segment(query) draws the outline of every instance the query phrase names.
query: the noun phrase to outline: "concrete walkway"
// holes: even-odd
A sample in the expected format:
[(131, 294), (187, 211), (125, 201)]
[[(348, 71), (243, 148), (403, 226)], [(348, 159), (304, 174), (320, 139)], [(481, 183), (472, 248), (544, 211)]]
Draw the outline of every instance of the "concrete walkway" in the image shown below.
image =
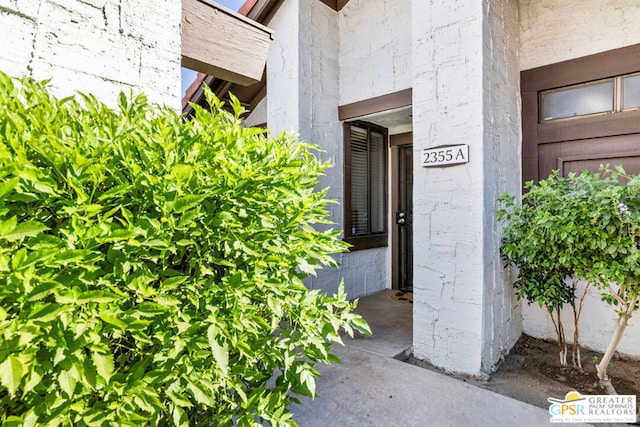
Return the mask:
[(391, 295), (396, 291), (386, 291), (360, 299), (358, 311), (369, 323), (374, 333), (373, 337), (346, 338), (344, 347), (336, 345), (331, 349), (342, 361), (342, 365), (318, 366), (323, 376), (317, 379), (317, 395), (315, 399), (304, 398), (300, 405), (294, 405), (290, 408), (294, 414), (294, 419), (302, 427), (361, 426), (402, 427), (419, 426), (456, 426), (529, 427), (550, 426), (548, 411), (468, 384), (459, 380), (396, 360), (394, 356), (407, 349), (412, 343), (412, 304), (392, 300)]

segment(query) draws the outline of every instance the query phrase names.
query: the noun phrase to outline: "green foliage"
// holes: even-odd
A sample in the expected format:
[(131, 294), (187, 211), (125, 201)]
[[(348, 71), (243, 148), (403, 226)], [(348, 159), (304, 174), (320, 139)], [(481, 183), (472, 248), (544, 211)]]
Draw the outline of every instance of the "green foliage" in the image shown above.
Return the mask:
[(629, 296), (640, 294), (640, 176), (629, 176), (619, 167), (615, 173), (604, 169), (600, 174), (583, 173), (579, 178), (577, 189), (583, 193), (585, 209), (589, 210), (590, 223), (583, 225), (584, 247), (593, 255), (590, 260), (592, 264), (585, 264), (579, 274), (601, 288), (605, 288), (613, 283), (624, 286)]
[[(572, 301), (573, 296), (562, 292), (562, 279), (566, 277), (581, 277), (603, 289), (615, 284), (624, 286), (625, 295), (638, 295), (640, 279), (640, 259), (638, 255), (640, 239), (640, 176), (629, 176), (619, 167), (615, 173), (603, 167), (599, 174), (584, 171), (579, 175), (572, 174), (567, 178), (559, 177), (557, 171), (536, 185), (530, 182), (526, 187), (528, 191), (522, 198), (522, 205), (518, 204), (513, 196), (506, 194), (501, 196), (502, 209), (498, 210), (498, 216), (506, 225), (502, 250), (508, 262), (520, 268), (520, 285), (527, 278), (543, 278), (544, 286), (531, 285), (519, 288), (518, 292), (532, 301), (568, 303)], [(618, 301), (609, 292), (602, 295), (609, 302)]]
[(567, 209), (566, 199), (570, 192), (564, 180), (554, 173), (546, 180), (542, 181), (537, 185), (527, 184), (527, 191), (523, 196), (521, 205), (513, 195), (505, 194), (501, 195), (500, 200), (502, 207), (498, 212), (498, 219), (505, 223), (502, 251), (508, 263), (518, 268), (518, 278), (515, 284), (517, 298), (526, 298), (529, 303), (536, 302), (541, 306), (546, 306), (549, 311), (558, 310), (568, 303), (573, 304), (575, 298), (573, 288), (565, 284), (564, 279), (573, 275), (575, 266), (573, 257), (583, 254), (575, 249), (579, 238), (574, 219), (578, 213)]
[[(501, 195), (502, 208), (498, 212), (498, 218), (505, 223), (504, 238), (502, 250), (508, 263), (518, 268), (518, 279), (515, 285), (518, 297), (546, 306), (551, 316), (561, 348), (565, 345), (562, 321), (558, 311), (568, 302), (574, 310), (574, 364), (580, 365), (580, 357), (576, 349), (578, 341), (578, 324), (586, 290), (576, 305), (575, 287), (579, 277), (601, 289), (602, 300), (615, 305), (619, 320), (608, 348), (597, 369), (600, 380), (606, 382), (609, 392), (614, 391), (606, 375), (606, 368), (620, 340), (628, 319), (638, 307), (640, 294), (640, 176), (628, 176), (620, 166), (615, 173), (603, 166), (598, 174), (584, 171), (579, 175), (572, 174), (567, 178), (560, 177), (556, 171), (536, 185), (528, 182), (521, 206), (512, 195)], [(573, 279), (572, 286), (567, 285), (564, 280), (569, 277)], [(561, 364), (565, 362), (561, 349)], [(557, 320), (552, 316), (555, 309)]]
[(241, 109), (234, 100), (235, 115), (224, 111), (220, 102), (207, 92), (213, 114), (195, 106), (195, 120), (183, 123), (178, 114), (167, 109), (152, 109), (143, 97), (120, 97), (117, 113), (90, 96), (58, 100), (48, 94), (45, 84), (26, 79), (15, 81), (0, 72), (0, 421), (5, 425), (232, 425), (246, 426), (265, 421), (275, 425), (294, 424), (286, 407), (297, 395), (314, 395), (315, 363), (338, 361), (329, 351), (331, 343), (340, 342), (339, 330), (368, 332), (368, 327), (342, 293), (332, 297), (305, 288), (301, 279), (325, 265), (336, 266), (331, 254), (345, 250), (335, 231), (317, 231), (312, 224), (327, 224), (325, 192), (313, 190), (326, 167), (310, 153), (315, 148), (289, 136), (268, 137), (263, 131), (243, 128), (238, 119)]

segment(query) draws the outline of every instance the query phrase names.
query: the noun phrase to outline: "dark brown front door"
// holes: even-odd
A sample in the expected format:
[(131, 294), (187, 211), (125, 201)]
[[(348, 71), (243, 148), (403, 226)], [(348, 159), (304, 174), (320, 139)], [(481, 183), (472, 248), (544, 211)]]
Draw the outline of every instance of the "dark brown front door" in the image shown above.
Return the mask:
[(396, 214), (396, 225), (398, 228), (398, 288), (403, 291), (413, 291), (413, 229), (412, 225), (413, 221), (412, 205), (413, 173), (413, 146), (409, 144), (398, 146), (398, 204)]
[(413, 159), (412, 132), (394, 135), (390, 136), (391, 153), (391, 173), (392, 181), (391, 185), (392, 227), (392, 288), (403, 291), (412, 291), (413, 287), (413, 183)]
[(563, 176), (586, 169), (597, 171), (601, 164), (608, 164), (612, 170), (621, 163), (627, 173), (640, 173), (640, 77), (640, 44), (521, 72), (523, 120), (523, 183), (532, 180), (536, 181), (544, 179), (556, 168)]
[(544, 178), (554, 169), (558, 169), (561, 176), (567, 176), (572, 172), (577, 174), (586, 169), (597, 172), (601, 165), (608, 165), (612, 169), (621, 164), (627, 173), (640, 174), (640, 135), (634, 135), (624, 135), (578, 140), (562, 141), (544, 144), (539, 147), (539, 175)]

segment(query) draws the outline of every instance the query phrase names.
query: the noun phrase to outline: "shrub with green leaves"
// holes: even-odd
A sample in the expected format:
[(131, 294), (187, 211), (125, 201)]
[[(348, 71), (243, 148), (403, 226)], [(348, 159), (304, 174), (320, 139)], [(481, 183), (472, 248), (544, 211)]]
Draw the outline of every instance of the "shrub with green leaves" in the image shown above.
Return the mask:
[[(505, 224), (505, 234), (502, 249), (508, 261), (519, 268), (519, 278), (516, 286), (518, 295), (543, 305), (555, 304), (559, 310), (567, 303), (573, 307), (575, 327), (574, 345), (578, 340), (578, 324), (584, 296), (576, 300), (575, 285), (578, 279), (583, 279), (600, 290), (602, 299), (615, 307), (617, 318), (612, 340), (597, 367), (600, 384), (611, 393), (615, 392), (607, 375), (606, 369), (621, 339), (628, 322), (640, 303), (640, 176), (629, 176), (620, 167), (614, 172), (603, 166), (598, 174), (584, 170), (580, 175), (572, 174), (565, 178), (559, 176), (557, 170), (538, 184), (528, 183), (520, 206), (512, 195), (501, 196), (502, 208), (497, 215)], [(570, 276), (574, 285), (568, 286), (563, 280)]]
[(266, 421), (275, 425), (294, 424), (286, 407), (299, 395), (314, 395), (317, 362), (336, 362), (329, 345), (340, 340), (339, 330), (369, 332), (342, 292), (332, 297), (305, 288), (301, 279), (325, 265), (337, 265), (331, 254), (346, 250), (335, 231), (317, 231), (313, 225), (327, 223), (325, 192), (313, 190), (327, 165), (315, 159), (312, 147), (290, 136), (269, 137), (263, 130), (242, 128), (238, 117), (242, 109), (234, 102), (235, 115), (223, 110), (222, 103), (207, 93), (213, 114), (195, 105), (195, 118), (184, 123), (174, 110), (150, 107), (143, 96), (120, 98), (117, 112), (88, 95), (59, 100), (49, 94), (45, 84), (26, 79), (13, 80), (0, 72), (0, 421), (5, 425), (246, 425)]
[(573, 177), (569, 179), (561, 178), (556, 171), (546, 179), (534, 185), (532, 181), (526, 184), (527, 192), (523, 195), (521, 204), (513, 195), (503, 194), (500, 198), (501, 207), (496, 214), (505, 225), (501, 251), (509, 264), (517, 267), (518, 277), (514, 285), (517, 297), (545, 308), (554, 327), (559, 348), (559, 359), (562, 366), (567, 365), (567, 344), (561, 312), (565, 305), (571, 305), (574, 315), (574, 330), (572, 359), (574, 366), (581, 367), (578, 325), (586, 290), (580, 298), (576, 298), (576, 291), (582, 264), (590, 263), (591, 256), (585, 247), (586, 243), (582, 235), (581, 223), (585, 221), (585, 211), (583, 201), (577, 199), (572, 184)]

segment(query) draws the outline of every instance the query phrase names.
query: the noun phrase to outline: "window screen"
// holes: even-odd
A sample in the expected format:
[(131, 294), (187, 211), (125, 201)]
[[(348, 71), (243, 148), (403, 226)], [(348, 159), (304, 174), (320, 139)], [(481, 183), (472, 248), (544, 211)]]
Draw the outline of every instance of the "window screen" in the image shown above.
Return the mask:
[(345, 239), (354, 245), (354, 249), (359, 249), (386, 245), (387, 221), (387, 153), (388, 149), (386, 129), (361, 122), (345, 124), (345, 131)]

